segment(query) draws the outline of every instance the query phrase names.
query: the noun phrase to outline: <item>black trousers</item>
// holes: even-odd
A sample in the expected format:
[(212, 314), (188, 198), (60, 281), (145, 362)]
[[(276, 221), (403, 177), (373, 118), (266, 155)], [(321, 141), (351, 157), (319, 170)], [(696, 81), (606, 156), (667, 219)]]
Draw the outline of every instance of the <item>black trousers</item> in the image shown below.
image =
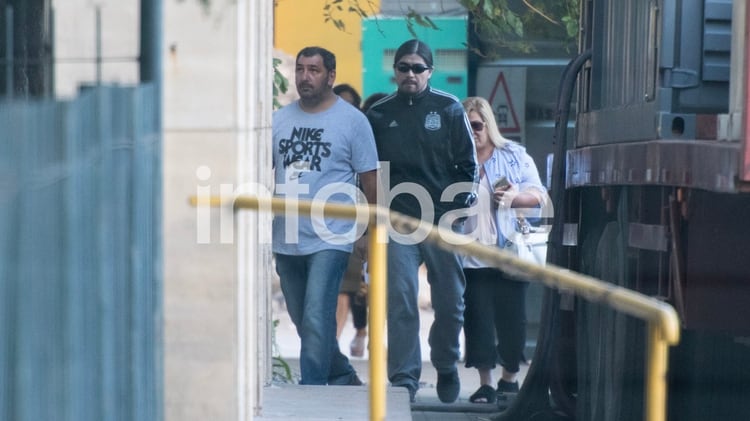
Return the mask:
[(353, 325), (357, 330), (366, 328), (367, 324), (367, 297), (358, 297), (356, 293), (349, 293), (350, 301), (350, 306), (353, 319)]
[(481, 369), (493, 369), (498, 363), (509, 372), (518, 372), (520, 362), (524, 360), (524, 351), (526, 336), (526, 294), (528, 282), (514, 280), (496, 268), (480, 268), (478, 269), (464, 269), (466, 279), (464, 325), (466, 356), (465, 366)]

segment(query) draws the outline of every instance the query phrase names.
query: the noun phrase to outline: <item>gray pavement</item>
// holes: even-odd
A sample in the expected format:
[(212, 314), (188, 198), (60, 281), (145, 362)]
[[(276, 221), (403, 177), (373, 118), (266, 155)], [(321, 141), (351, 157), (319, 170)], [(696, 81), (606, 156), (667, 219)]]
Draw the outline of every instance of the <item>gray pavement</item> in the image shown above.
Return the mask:
[[(352, 421), (357, 420), (369, 420), (369, 389), (364, 386), (308, 386), (284, 384), (267, 387), (264, 391), (262, 416), (253, 418), (260, 421), (283, 420), (313, 420), (317, 421), (340, 420)], [(386, 395), (387, 420), (408, 421), (412, 419), (409, 404), (408, 390), (401, 388), (392, 388)]]
[[(254, 419), (263, 421), (282, 420), (369, 420), (369, 390), (367, 386), (304, 386), (277, 382), (264, 389), (263, 407), (262, 416)], [(410, 404), (407, 389), (387, 387), (386, 392), (386, 420), (443, 421), (471, 421), (488, 420), (490, 415), (501, 412), (502, 407), (495, 404), (473, 404), (468, 401), (468, 396), (478, 388), (478, 380), (475, 370), (460, 366), (459, 370), (462, 386), (458, 400), (451, 404), (440, 403), (435, 389), (436, 375), (429, 362), (425, 362), (421, 387), (417, 394), (415, 403)], [(369, 378), (369, 360), (358, 358), (351, 361), (361, 378), (366, 382)], [(287, 359), (286, 361), (298, 374), (298, 359)], [(522, 366), (521, 377), (525, 376), (528, 366)]]
[[(421, 312), (421, 333), (423, 364), (421, 384), (415, 403), (410, 405), (406, 391), (402, 388), (387, 388), (386, 399), (386, 420), (440, 421), (445, 420), (487, 420), (491, 414), (499, 412), (498, 405), (472, 404), (467, 399), (479, 386), (479, 379), (475, 369), (466, 369), (461, 362), (459, 368), (461, 389), (458, 400), (452, 404), (443, 404), (439, 400), (435, 389), (437, 374), (429, 361), (429, 347), (427, 343), (427, 333), (433, 319), (432, 309), (424, 305)], [(262, 420), (369, 420), (369, 392), (367, 387), (337, 386), (304, 386), (276, 382), (271, 386), (264, 389), (263, 408)], [(283, 360), (288, 363), (298, 381), (299, 341), (293, 326), (283, 307), (283, 300), (274, 300), (274, 317), (279, 323), (275, 333), (277, 351)], [(351, 362), (364, 382), (369, 383), (369, 361), (366, 353), (364, 358), (350, 357)], [(343, 353), (349, 355), (349, 343), (355, 332), (350, 319), (341, 335), (340, 346)], [(519, 377), (522, 382), (529, 366), (523, 365)], [(498, 380), (500, 375), (498, 367), (493, 374)]]

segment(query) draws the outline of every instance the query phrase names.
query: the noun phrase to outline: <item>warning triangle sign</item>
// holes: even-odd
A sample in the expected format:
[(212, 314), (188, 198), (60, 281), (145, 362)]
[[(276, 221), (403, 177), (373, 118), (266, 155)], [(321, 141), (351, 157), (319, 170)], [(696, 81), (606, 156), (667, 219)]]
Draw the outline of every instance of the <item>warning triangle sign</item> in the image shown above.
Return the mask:
[(518, 134), (522, 131), (508, 87), (505, 76), (503, 71), (499, 71), (488, 101), (493, 106), (497, 120), (498, 126), (502, 133), (514, 133)]

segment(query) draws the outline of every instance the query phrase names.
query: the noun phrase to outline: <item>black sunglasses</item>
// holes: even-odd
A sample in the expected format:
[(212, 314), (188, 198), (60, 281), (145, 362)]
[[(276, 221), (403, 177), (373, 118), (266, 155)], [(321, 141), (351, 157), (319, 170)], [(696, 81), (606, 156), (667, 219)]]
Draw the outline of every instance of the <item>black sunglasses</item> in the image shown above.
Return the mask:
[(470, 121), (470, 125), (473, 130), (478, 132), (483, 130), (485, 125), (485, 123), (481, 121)]
[(403, 73), (407, 73), (411, 70), (415, 74), (420, 74), (432, 68), (421, 64), (412, 64), (412, 65), (405, 63), (399, 63), (394, 66), (399, 72)]

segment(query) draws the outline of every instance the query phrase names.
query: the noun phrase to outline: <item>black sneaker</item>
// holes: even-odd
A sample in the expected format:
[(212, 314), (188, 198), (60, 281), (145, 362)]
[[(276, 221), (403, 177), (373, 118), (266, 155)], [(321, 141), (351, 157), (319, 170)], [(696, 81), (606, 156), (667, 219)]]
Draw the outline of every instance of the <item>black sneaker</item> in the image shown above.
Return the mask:
[(451, 403), (457, 400), (460, 390), (460, 381), (457, 370), (454, 369), (452, 372), (443, 374), (438, 373), (437, 384), (436, 388), (438, 396), (441, 402), (446, 403)]
[(348, 383), (345, 385), (352, 386), (360, 386), (365, 385), (357, 375), (356, 373), (353, 373), (351, 378), (350, 379), (349, 383)]
[(499, 395), (505, 393), (519, 393), (519, 386), (518, 382), (509, 382), (499, 379), (497, 386), (497, 394)]

